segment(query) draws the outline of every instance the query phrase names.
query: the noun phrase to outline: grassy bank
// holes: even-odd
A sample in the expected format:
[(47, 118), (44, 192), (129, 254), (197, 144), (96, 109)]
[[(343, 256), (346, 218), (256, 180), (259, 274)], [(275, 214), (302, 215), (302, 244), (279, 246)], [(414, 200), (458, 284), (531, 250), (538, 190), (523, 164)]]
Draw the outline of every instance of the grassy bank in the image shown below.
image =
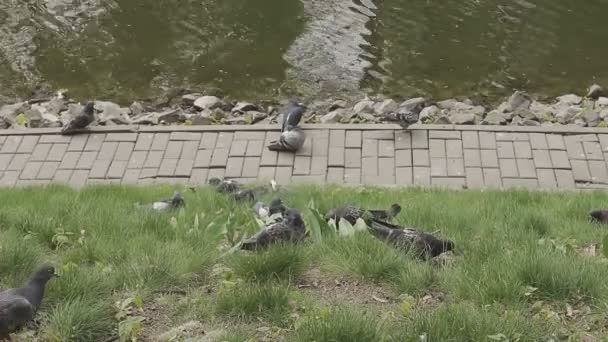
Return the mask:
[[(587, 211), (608, 205), (605, 193), (456, 192), (338, 188), (299, 188), (281, 196), (288, 205), (302, 209), (308, 224), (315, 218), (307, 209), (311, 200), (321, 212), (346, 202), (369, 207), (387, 207), (394, 202), (402, 203), (403, 210), (397, 219), (399, 223), (433, 232), (456, 243), (455, 255), (446, 266), (413, 260), (361, 231), (349, 239), (325, 234), (321, 239), (294, 246), (277, 246), (261, 253), (230, 252), (231, 244), (259, 229), (248, 205), (238, 205), (206, 188), (184, 192), (187, 207), (181, 211), (158, 213), (134, 208), (133, 204), (170, 196), (172, 187), (125, 188), (119, 187), (90, 187), (80, 191), (59, 187), (0, 190), (0, 288), (20, 285), (39, 262), (51, 261), (63, 276), (50, 282), (46, 299), (38, 315), (38, 327), (20, 334), (27, 340), (72, 341), (104, 341), (113, 336), (135, 336), (148, 341), (185, 323), (191, 333), (217, 337), (218, 341), (270, 340), (275, 341), (542, 341), (550, 338), (577, 341), (586, 336), (599, 338), (608, 332), (608, 260), (592, 247), (607, 233), (606, 228), (587, 222)], [(166, 333), (167, 339), (188, 333)]]

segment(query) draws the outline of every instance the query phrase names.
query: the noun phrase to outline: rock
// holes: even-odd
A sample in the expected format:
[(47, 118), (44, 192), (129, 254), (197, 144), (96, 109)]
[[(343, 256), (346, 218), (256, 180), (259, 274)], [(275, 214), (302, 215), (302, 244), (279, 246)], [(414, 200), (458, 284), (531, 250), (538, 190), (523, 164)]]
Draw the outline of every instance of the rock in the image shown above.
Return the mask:
[(608, 108), (608, 97), (600, 97), (596, 100), (595, 104), (595, 108), (598, 109)]
[(223, 119), (228, 117), (228, 113), (218, 108), (212, 111), (212, 118), (217, 121), (221, 121)]
[(511, 123), (509, 123), (513, 126), (522, 126), (523, 124), (523, 118), (517, 115), (511, 119)]
[(395, 101), (391, 99), (388, 99), (383, 101), (376, 104), (375, 104), (374, 108), (374, 112), (379, 115), (384, 115), (393, 112), (397, 111), (398, 107), (398, 105)]
[(183, 104), (189, 106), (193, 106), (195, 101), (203, 96), (199, 93), (193, 93), (191, 94), (187, 94), (182, 96), (182, 100)]
[(462, 103), (454, 99), (447, 99), (449, 100), (445, 100), (437, 102), (437, 106), (442, 109), (447, 109), (449, 110), (454, 109), (460, 105), (462, 104)]
[(130, 124), (131, 122), (130, 117), (129, 119), (130, 109), (128, 108), (122, 108), (118, 105), (114, 103), (110, 102), (102, 101), (95, 101), (95, 108), (98, 112), (98, 120), (100, 124), (105, 125), (109, 123), (114, 124)]
[(325, 115), (324, 115), (320, 118), (320, 122), (324, 124), (337, 123), (342, 119), (344, 113), (344, 109), (337, 109)]
[(352, 111), (356, 116), (356, 114), (367, 113), (373, 113), (375, 104), (374, 102), (368, 99), (361, 101), (354, 106)]
[(514, 92), (507, 102), (509, 111), (516, 112), (529, 109), (532, 102), (532, 99), (525, 93), (518, 91)]
[(555, 117), (560, 124), (566, 124), (574, 122), (575, 116), (582, 111), (582, 107), (576, 106), (562, 104), (554, 107), (555, 113)]
[(601, 96), (602, 96), (604, 92), (603, 88), (599, 85), (598, 84), (594, 84), (588, 88), (587, 95), (586, 95), (588, 98), (597, 99)]
[(201, 322), (197, 321), (189, 321), (164, 333), (159, 335), (155, 340), (161, 342), (188, 340), (189, 339), (197, 338), (196, 341), (198, 341), (200, 336), (202, 338), (205, 334), (204, 326)]
[(230, 125), (243, 125), (247, 124), (246, 119), (243, 117), (232, 117), (234, 118), (229, 118), (224, 120), (224, 123)]
[[(452, 123), (449, 117), (445, 115), (440, 115), (440, 116), (434, 119), (433, 124), (452, 124)], [(424, 124), (424, 121), (423, 122)]]
[(372, 114), (368, 113), (363, 113), (358, 115), (364, 122), (377, 122), (378, 120), (378, 118)]
[(441, 111), (437, 106), (433, 105), (431, 106), (423, 108), (419, 114), (419, 120), (424, 123), (428, 123), (426, 121), (432, 122), (441, 112)]
[(586, 126), (586, 122), (582, 119), (578, 118), (574, 120), (574, 124), (579, 127), (584, 127)]
[(259, 122), (265, 119), (268, 115), (268, 114), (264, 112), (254, 111), (250, 111), (245, 114), (251, 117), (251, 124), (254, 124)]
[(450, 120), (453, 124), (462, 125), (468, 125), (475, 124), (476, 120), (476, 115), (472, 113), (457, 112), (449, 115)]
[(417, 97), (419, 98), (414, 98), (407, 100), (403, 102), (399, 105), (399, 112), (404, 111), (404, 110), (410, 112), (417, 114), (419, 114), (424, 107), (426, 100), (421, 97)]
[(600, 120), (600, 116), (598, 112), (592, 109), (584, 109), (582, 113), (582, 118), (586, 123), (588, 127), (595, 127), (599, 124)]
[(238, 102), (232, 109), (232, 113), (244, 113), (250, 111), (259, 111), (259, 108), (254, 104), (246, 102)]
[(67, 109), (66, 105), (63, 99), (55, 97), (50, 100), (50, 101), (36, 105), (32, 105), (32, 108), (38, 109), (42, 115), (49, 114), (56, 117), (63, 111)]
[(531, 104), (529, 109), (536, 119), (541, 122), (551, 121), (555, 121), (555, 117), (553, 113), (554, 109), (551, 106), (535, 101), (534, 100)]
[(347, 102), (344, 100), (339, 99), (332, 102), (328, 108), (328, 112), (331, 112), (337, 109), (342, 109), (346, 108)]
[(220, 107), (224, 104), (222, 100), (215, 96), (203, 96), (198, 98), (193, 102), (193, 106), (198, 109), (201, 110), (207, 109), (211, 110)]
[(160, 114), (156, 112), (152, 112), (136, 117), (132, 120), (132, 124), (139, 125), (158, 125), (159, 123), (159, 118)]
[(493, 110), (488, 113), (485, 117), (482, 122), (482, 125), (502, 125), (506, 124), (507, 121), (505, 117), (505, 113), (501, 113), (501, 112), (497, 110)]
[(209, 125), (213, 123), (212, 114), (213, 113), (209, 110), (202, 110), (204, 111), (198, 113), (191, 116), (190, 119), (193, 125)]
[(27, 110), (31, 108), (25, 101), (17, 103), (0, 107), (0, 119), (1, 119), (10, 125), (15, 125), (15, 119), (20, 113), (24, 113)]
[(601, 120), (606, 120), (604, 119), (608, 118), (608, 108), (600, 110), (599, 115), (599, 116)]
[(577, 105), (581, 103), (583, 99), (581, 97), (574, 94), (566, 94), (568, 95), (564, 95), (557, 98), (559, 104), (567, 105), (571, 106), (572, 105)]
[(43, 122), (42, 114), (36, 109), (32, 108), (32, 109), (27, 110), (23, 113), (28, 120), (28, 127), (33, 128), (38, 128), (42, 127), (42, 120)]
[(168, 124), (180, 122), (185, 120), (185, 118), (184, 114), (182, 110), (178, 108), (179, 109), (171, 109), (163, 112), (158, 115), (158, 119), (159, 123), (163, 123)]
[(539, 122), (534, 120), (528, 119), (524, 119), (521, 123), (521, 125), (526, 126), (539, 126), (542, 124)]
[(139, 116), (145, 112), (145, 110), (143, 106), (140, 102), (134, 101), (130, 106), (131, 112), (133, 116)]

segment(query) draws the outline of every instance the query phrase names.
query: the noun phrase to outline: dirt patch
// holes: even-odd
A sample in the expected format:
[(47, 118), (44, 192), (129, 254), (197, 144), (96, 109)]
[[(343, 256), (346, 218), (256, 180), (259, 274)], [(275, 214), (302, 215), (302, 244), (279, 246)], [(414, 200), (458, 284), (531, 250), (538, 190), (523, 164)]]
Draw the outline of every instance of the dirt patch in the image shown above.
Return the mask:
[(314, 297), (322, 302), (330, 304), (382, 305), (392, 304), (399, 301), (397, 293), (392, 289), (376, 284), (349, 278), (342, 276), (337, 277), (328, 275), (321, 272), (319, 268), (313, 268), (304, 273), (300, 281), (296, 287), (303, 293)]

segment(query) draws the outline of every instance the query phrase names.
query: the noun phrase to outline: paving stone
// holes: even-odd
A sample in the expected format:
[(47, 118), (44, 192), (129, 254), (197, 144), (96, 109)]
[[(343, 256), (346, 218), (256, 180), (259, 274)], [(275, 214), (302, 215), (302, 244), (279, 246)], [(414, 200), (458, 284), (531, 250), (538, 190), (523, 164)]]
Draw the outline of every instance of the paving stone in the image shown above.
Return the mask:
[(515, 158), (515, 155), (513, 146), (513, 142), (509, 141), (498, 141), (497, 144), (497, 154), (499, 159), (510, 159)]
[[(112, 160), (108, 159), (97, 159), (93, 164), (91, 168), (90, 172), (88, 172), (88, 177), (91, 178), (105, 178), (106, 175)], [(80, 171), (84, 171), (82, 170), (76, 170), (75, 173)]]
[(119, 142), (117, 150), (114, 157), (114, 160), (121, 161), (128, 161), (130, 158), (132, 152), (133, 152), (135, 144), (134, 142)]
[(553, 168), (564, 169), (569, 169), (570, 167), (570, 162), (567, 155), (566, 151), (558, 150), (551, 150), (550, 153)]
[(358, 148), (360, 149), (362, 145), (362, 133), (361, 131), (349, 130), (350, 131), (346, 131), (345, 142), (345, 147), (348, 148)]
[(319, 138), (314, 137), (312, 141), (312, 155), (315, 156), (328, 156), (330, 146), (329, 145), (329, 139)]
[(539, 186), (543, 188), (557, 188), (557, 182), (554, 171), (553, 169), (538, 169), (536, 170), (538, 178)]
[(413, 184), (418, 185), (431, 185), (430, 171), (430, 167), (414, 167), (413, 170)]
[(101, 148), (105, 138), (105, 134), (93, 134), (88, 136), (87, 142), (84, 148), (84, 151), (99, 151)]
[(599, 134), (598, 136), (601, 148), (603, 152), (608, 152), (608, 134)]
[(590, 160), (601, 160), (603, 161), (604, 159), (601, 147), (599, 142), (584, 141), (582, 144), (583, 144), (583, 149), (587, 159)]
[(198, 150), (194, 164), (195, 169), (196, 168), (206, 168), (210, 167), (210, 164), (213, 151), (211, 150)]
[(394, 157), (395, 155), (394, 141), (390, 140), (378, 140), (378, 156), (381, 157)]
[(278, 152), (274, 151), (271, 151), (267, 149), (262, 150), (261, 161), (261, 165), (266, 166), (273, 166), (277, 165), (278, 156)]
[(538, 188), (538, 183), (537, 179), (523, 178), (503, 178), (503, 184), (505, 187), (512, 188), (524, 188), (531, 189)]
[(347, 184), (359, 184), (361, 181), (361, 169), (357, 168), (345, 168), (344, 171), (344, 183)]
[(345, 163), (345, 152), (344, 148), (340, 147), (330, 147), (329, 149), (328, 162), (328, 166), (333, 167), (344, 167)]
[(491, 188), (498, 188), (502, 187), (502, 182), (499, 169), (495, 168), (482, 168), (485, 186)]
[(230, 152), (229, 156), (245, 156), (246, 151), (247, 147), (247, 141), (245, 140), (235, 140), (231, 145)]
[(499, 141), (512, 141), (514, 140), (512, 132), (497, 132), (496, 135), (496, 140)]
[(192, 132), (182, 132), (178, 131), (176, 132), (171, 132), (170, 135), (170, 140), (183, 141), (193, 141), (200, 142), (202, 138), (202, 133)]
[(209, 169), (205, 168), (200, 168), (196, 169), (193, 169), (188, 183), (192, 185), (198, 186), (206, 184), (208, 172), (209, 172)]
[(447, 157), (446, 150), (446, 146), (445, 148), (446, 143), (445, 140), (437, 139), (430, 139), (429, 142), (429, 149), (430, 157), (433, 158), (445, 158)]
[(98, 161), (99, 160), (112, 160), (116, 151), (118, 147), (118, 142), (104, 142), (101, 147), (97, 156)]
[(161, 162), (161, 163), (158, 170), (158, 176), (163, 177), (171, 177), (175, 176), (175, 172), (177, 165), (178, 160), (173, 158), (169, 159), (164, 158)]
[(207, 177), (207, 180), (214, 178), (223, 178), (225, 175), (225, 169), (221, 168), (216, 168), (214, 169), (209, 169)]
[(0, 153), (14, 153), (18, 150), (19, 146), (20, 145), (23, 138), (22, 136), (8, 136), (5, 141), (0, 150)]
[(38, 140), (39, 140), (39, 136), (31, 135), (33, 136), (24, 136), (17, 150), (17, 153), (32, 153), (37, 144)]
[(0, 147), (6, 140), (7, 136), (0, 136)]
[(169, 141), (169, 142), (165, 151), (164, 157), (168, 159), (178, 159), (180, 158), (183, 146), (184, 141)]
[(589, 160), (588, 163), (589, 169), (591, 176), (592, 182), (599, 183), (608, 184), (608, 170), (606, 162), (598, 160)]
[(217, 149), (213, 150), (212, 159), (211, 157), (210, 167), (225, 167), (228, 159), (229, 151), (229, 150), (225, 148), (220, 148), (222, 149)]
[(575, 181), (590, 182), (592, 181), (591, 176), (587, 163), (587, 161), (583, 160), (571, 160), (570, 163), (571, 163), (572, 171), (574, 178)]
[(105, 141), (123, 142), (136, 142), (138, 134), (136, 133), (110, 133), (106, 135)]
[(322, 156), (313, 156), (311, 162), (311, 168), (310, 173), (311, 175), (315, 175), (326, 174), (327, 170), (328, 162), (328, 157)]
[(395, 134), (395, 149), (399, 150), (400, 149), (411, 149), (412, 147), (411, 136), (410, 132), (402, 131), (397, 131), (393, 134)]
[(464, 160), (460, 158), (448, 158), (447, 161), (447, 175), (450, 177), (464, 177), (465, 175)]
[(260, 158), (258, 157), (247, 157), (244, 159), (243, 166), (242, 177), (249, 177), (254, 178), (258, 176), (259, 169), (260, 165)]
[(448, 158), (463, 158), (463, 151), (462, 144), (461, 140), (449, 140), (451, 141), (446, 141), (446, 153)]
[(52, 146), (52, 144), (38, 144), (34, 149), (31, 155), (31, 160), (36, 161), (42, 161), (46, 160), (47, 156), (48, 156)]
[(394, 131), (392, 130), (365, 130), (367, 131), (363, 131), (362, 138), (364, 140), (368, 139), (377, 140), (389, 140), (394, 141)]
[(314, 138), (324, 139), (329, 140), (330, 134), (330, 130), (328, 129), (311, 129), (306, 131), (307, 136)]
[(184, 141), (180, 158), (181, 159), (195, 161), (198, 150), (198, 142), (194, 141)]
[(234, 140), (264, 140), (266, 135), (266, 131), (236, 131), (234, 135)]
[(43, 163), (41, 162), (37, 162), (31, 161), (26, 163), (20, 174), (20, 179), (35, 179), (38, 174)]
[(324, 184), (325, 182), (325, 175), (293, 175), (291, 178), (291, 182), (295, 184)]
[(106, 177), (108, 178), (115, 179), (122, 179), (126, 171), (128, 162), (124, 161), (114, 160), (110, 166), (107, 173)]
[[(308, 138), (309, 139), (306, 139), (303, 145), (300, 149), (296, 151), (296, 155), (301, 156), (312, 156), (312, 139)], [(251, 143), (251, 142), (252, 141), (248, 142)]]
[[(247, 147), (245, 155), (253, 157), (254, 156), (258, 157), (261, 156), (264, 148), (264, 141), (260, 140), (249, 140), (247, 144)], [(307, 141), (310, 151), (312, 151), (312, 145), (310, 139), (307, 140)], [(304, 148), (306, 146), (303, 146), (303, 150)]]
[(158, 168), (143, 168), (140, 173), (139, 175), (139, 179), (143, 179), (156, 178), (158, 175)]
[(276, 169), (275, 176), (275, 180), (278, 184), (283, 185), (287, 185), (291, 183), (292, 173), (292, 168), (290, 167), (277, 167)]
[(443, 158), (431, 158), (431, 167), (430, 172), (432, 177), (447, 177), (447, 159)]
[(134, 150), (139, 151), (147, 151), (151, 149), (152, 143), (154, 139), (155, 135), (154, 133), (140, 133), (138, 136), (134, 149)]
[(401, 185), (409, 185), (413, 184), (413, 168), (411, 167), (397, 167), (396, 170), (396, 184)]
[(48, 161), (61, 161), (67, 150), (68, 146), (68, 144), (53, 144), (46, 159)]
[(499, 161), (500, 171), (503, 178), (514, 177), (518, 177), (518, 173), (517, 166), (515, 159), (499, 159)]
[(378, 174), (378, 168), (379, 166), (378, 161), (378, 157), (363, 157), (362, 160), (362, 166), (361, 170), (362, 170), (361, 174), (363, 178), (370, 176), (377, 176)]
[(525, 141), (517, 141), (513, 143), (513, 145), (515, 154), (515, 158), (526, 159), (531, 159), (532, 157), (532, 152), (531, 145), (529, 142)]
[(466, 185), (470, 188), (481, 188), (484, 186), (483, 173), (481, 168), (479, 167), (467, 167), (466, 170)]
[(294, 162), (294, 154), (290, 152), (278, 152), (277, 161), (277, 165), (280, 166), (293, 166)]
[(428, 150), (414, 149), (412, 152), (413, 165), (416, 166), (430, 166), (430, 163), (429, 154)]
[(94, 151), (85, 151), (80, 154), (80, 156), (76, 165), (76, 169), (91, 169), (93, 166), (95, 162), (98, 152)]
[(21, 171), (29, 160), (30, 158), (30, 154), (15, 154), (12, 159), (6, 170), (11, 171)]
[(383, 184), (395, 184), (395, 159), (390, 157), (382, 157), (378, 159), (378, 176), (383, 180)]
[(137, 183), (139, 179), (139, 175), (141, 171), (140, 169), (127, 169), (124, 174), (121, 181), (122, 184), (132, 184), (130, 185), (137, 184)]
[(7, 169), (13, 157), (13, 154), (0, 154), (0, 171), (3, 171)]
[(168, 133), (155, 133), (154, 138), (150, 147), (151, 150), (155, 150), (155, 151), (159, 150), (163, 150), (163, 151), (167, 148), (169, 141), (170, 134)]
[(431, 181), (431, 185), (444, 188), (461, 189), (466, 185), (466, 179), (463, 177), (432, 177)]
[(497, 154), (496, 150), (480, 150), (481, 162), (482, 167), (487, 168), (495, 168), (499, 167)]
[(345, 130), (337, 130), (331, 129), (329, 135), (329, 142), (330, 148), (333, 147), (344, 147), (345, 145)]
[(7, 171), (3, 173), (1, 178), (0, 179), (0, 187), (10, 187), (14, 186), (17, 182), (19, 176), (19, 172), (17, 171)]
[(547, 141), (548, 146), (550, 150), (564, 150), (566, 149), (564, 141), (562, 135), (554, 134), (546, 134), (545, 137)]
[(553, 168), (550, 155), (548, 150), (533, 150), (533, 160), (536, 167), (537, 168)]
[(204, 132), (199, 146), (199, 149), (214, 149), (215, 147), (218, 136), (218, 133), (210, 132)]
[(360, 168), (361, 166), (361, 150), (359, 149), (352, 148), (348, 148), (344, 150), (345, 154), (344, 155), (344, 165), (345, 167), (354, 168)]
[(229, 157), (227, 161), (226, 168), (225, 177), (240, 177), (242, 172), (244, 159), (243, 157)]
[(468, 149), (479, 149), (480, 145), (478, 133), (477, 131), (463, 131), (462, 134), (462, 138), (463, 148)]
[(465, 149), (464, 152), (464, 162), (466, 167), (481, 167), (482, 165), (481, 163), (480, 150), (476, 149)]
[(146, 160), (144, 164), (144, 168), (156, 168), (160, 167), (160, 165), (163, 159), (164, 151), (156, 151), (152, 150), (148, 152), (148, 154)]
[(408, 149), (402, 149), (400, 150), (396, 150), (395, 154), (396, 166), (399, 167), (411, 167), (412, 165), (412, 150)]
[(56, 134), (48, 134), (46, 135), (41, 135), (39, 141), (39, 143), (70, 143), (71, 137), (66, 135), (67, 136)]
[(549, 149), (546, 138), (544, 133), (530, 133), (529, 136), (532, 149), (538, 149), (545, 150)]
[(535, 166), (532, 160), (530, 159), (516, 159), (517, 167), (519, 175), (519, 177), (524, 178), (536, 178), (536, 175)]
[[(425, 130), (415, 130), (411, 132), (412, 146), (415, 149), (426, 149), (429, 147), (428, 142), (428, 138), (427, 131)], [(430, 178), (429, 181), (430, 183)]]
[(582, 143), (571, 137), (567, 137), (563, 140), (565, 140), (566, 148), (569, 159), (579, 159), (583, 160), (587, 158), (586, 157), (583, 147)]
[(190, 177), (193, 167), (194, 161), (190, 159), (179, 159), (175, 170), (175, 176), (178, 177)]
[(456, 130), (433, 130), (429, 131), (429, 139), (461, 139), (461, 132)]
[[(336, 168), (328, 168), (327, 173), (326, 182), (332, 184), (343, 184), (344, 182), (344, 168), (340, 168), (338, 167)], [(347, 137), (347, 143), (348, 141), (348, 135)]]
[(362, 156), (365, 157), (369, 157), (378, 156), (378, 140), (366, 139), (364, 139), (362, 145)]
[(496, 134), (493, 132), (484, 132), (480, 131), (481, 132), (478, 132), (479, 136), (480, 146), (481, 149), (495, 149), (497, 148), (496, 143)]
[(258, 173), (258, 179), (263, 180), (273, 180), (275, 175), (276, 169), (275, 167), (260, 167)]
[(576, 135), (570, 135), (566, 137), (569, 138), (570, 138), (580, 142), (588, 141), (592, 141), (596, 142), (599, 141), (597, 135), (593, 134), (580, 134)]
[[(59, 166), (60, 169), (72, 169), (76, 168), (78, 162), (81, 156), (82, 152), (66, 152)], [(90, 162), (91, 167), (94, 160), (94, 156)], [(94, 153), (96, 152), (91, 152)]]
[(57, 183), (67, 184), (69, 181), (73, 172), (74, 171), (70, 169), (68, 170), (57, 170), (52, 180), (52, 182)]

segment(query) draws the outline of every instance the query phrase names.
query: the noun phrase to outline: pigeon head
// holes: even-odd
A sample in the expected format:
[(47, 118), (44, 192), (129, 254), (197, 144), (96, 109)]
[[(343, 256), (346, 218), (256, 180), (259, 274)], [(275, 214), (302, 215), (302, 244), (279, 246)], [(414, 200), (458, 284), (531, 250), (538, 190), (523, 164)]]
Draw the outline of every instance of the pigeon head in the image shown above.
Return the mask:
[(212, 177), (214, 178), (209, 179), (208, 183), (215, 186), (219, 185), (222, 181), (221, 179), (217, 177)]
[(93, 115), (94, 113), (94, 104), (96, 104), (92, 101), (88, 101), (85, 105), (83, 112), (88, 115)]
[(393, 203), (395, 204), (392, 204), (389, 210), (391, 216), (395, 216), (401, 212), (402, 208), (398, 203)]
[(41, 266), (32, 274), (32, 276), (30, 280), (31, 282), (35, 282), (40, 284), (44, 284), (54, 277), (60, 277), (55, 273), (55, 269), (52, 265), (46, 264)]
[(286, 210), (284, 216), (286, 221), (290, 224), (298, 225), (303, 224), (303, 221), (300, 212), (296, 209), (291, 208)]
[(307, 108), (307, 106), (297, 100), (293, 99), (289, 101), (288, 106), (288, 107), (293, 108), (300, 108), (304, 110), (308, 109)]
[(432, 256), (436, 256), (446, 252), (454, 250), (455, 244), (450, 240), (443, 240), (436, 244), (436, 245), (432, 246)]

